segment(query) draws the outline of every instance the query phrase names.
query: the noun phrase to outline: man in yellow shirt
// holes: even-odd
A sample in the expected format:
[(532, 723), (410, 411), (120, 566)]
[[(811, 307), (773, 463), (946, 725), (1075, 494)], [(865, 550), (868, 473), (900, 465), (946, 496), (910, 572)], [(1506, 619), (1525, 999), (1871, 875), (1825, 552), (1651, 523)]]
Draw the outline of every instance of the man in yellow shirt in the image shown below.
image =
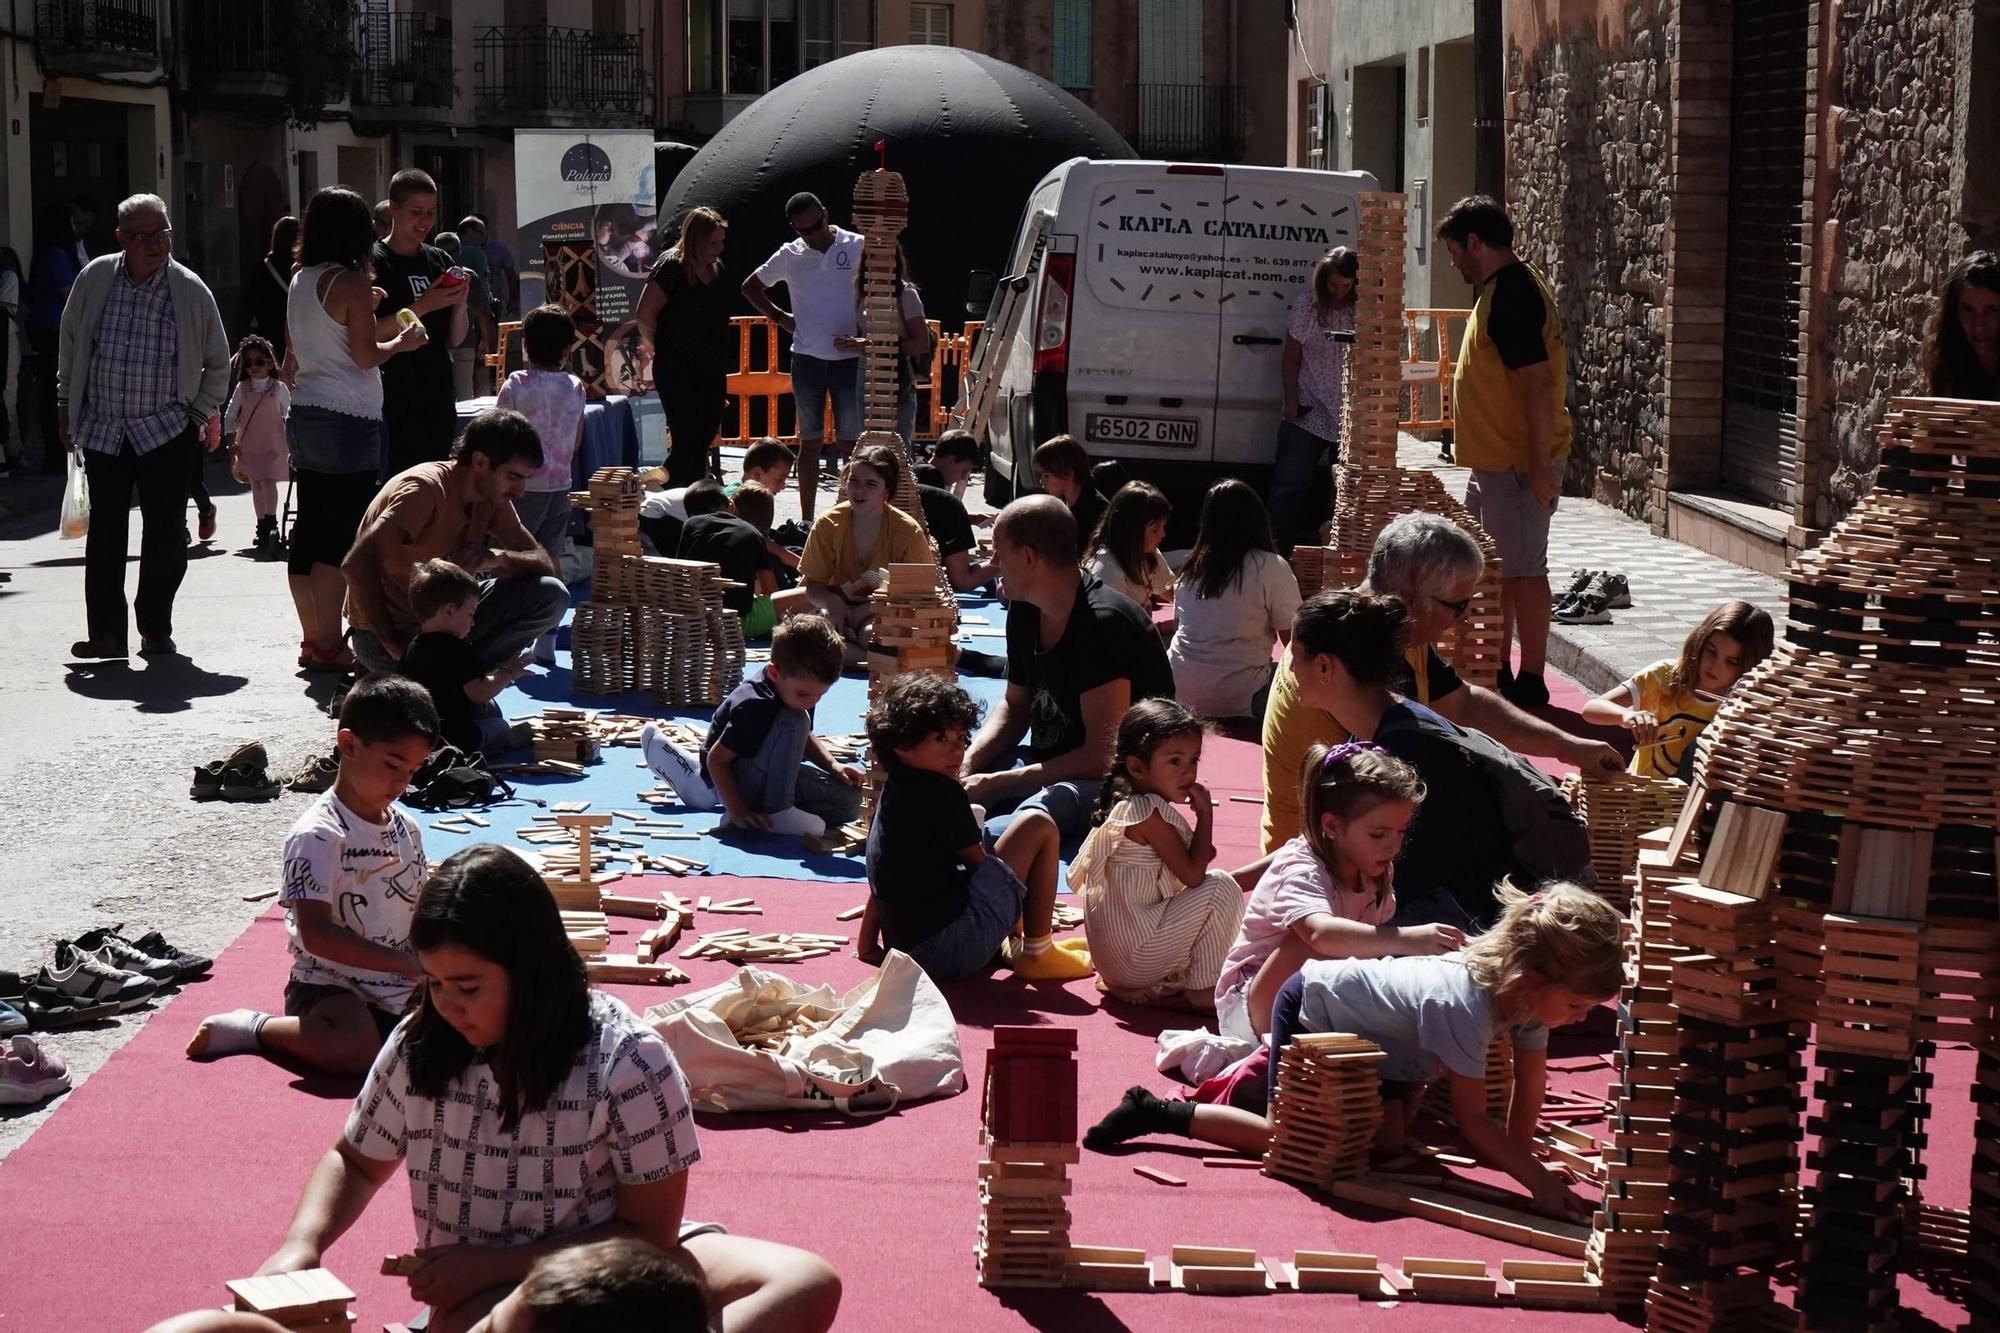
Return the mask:
[(1506, 636), (1521, 647), (1517, 671), (1503, 662), (1499, 689), (1510, 701), (1527, 708), (1548, 703), (1544, 668), (1552, 604), (1547, 571), (1548, 533), (1570, 451), (1571, 423), (1565, 402), (1567, 383), (1566, 347), (1553, 295), (1544, 278), (1513, 252), (1514, 227), (1504, 208), (1489, 196), (1470, 196), (1455, 203), (1435, 229), (1454, 266), (1477, 291), (1453, 377), (1454, 450), (1458, 462), (1471, 470), (1466, 507), (1496, 543), (1502, 564), (1502, 597)]
[[(1460, 725), (1482, 731), (1519, 753), (1554, 758), (1588, 772), (1616, 773), (1624, 763), (1617, 750), (1599, 741), (1573, 736), (1515, 707), (1489, 690), (1464, 682), (1433, 646), (1466, 612), (1485, 564), (1480, 548), (1463, 529), (1436, 514), (1414, 513), (1398, 517), (1383, 528), (1370, 555), (1366, 588), (1400, 598), (1410, 609), (1405, 657), (1410, 674), (1391, 688)], [(1265, 806), (1261, 826), (1262, 850), (1270, 853), (1301, 831), (1300, 778), (1305, 755), (1314, 744), (1336, 744), (1351, 738), (1329, 713), (1302, 702), (1287, 655), (1278, 667), (1266, 712), (1262, 735)]]

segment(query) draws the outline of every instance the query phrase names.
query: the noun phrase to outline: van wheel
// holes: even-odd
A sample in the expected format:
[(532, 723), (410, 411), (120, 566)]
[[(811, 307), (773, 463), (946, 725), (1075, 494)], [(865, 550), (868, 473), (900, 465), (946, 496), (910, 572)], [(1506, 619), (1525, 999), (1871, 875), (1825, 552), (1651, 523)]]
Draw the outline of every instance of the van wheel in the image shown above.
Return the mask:
[(983, 495), (985, 502), (996, 509), (1002, 508), (1015, 497), (1013, 481), (1002, 475), (989, 460), (984, 469)]

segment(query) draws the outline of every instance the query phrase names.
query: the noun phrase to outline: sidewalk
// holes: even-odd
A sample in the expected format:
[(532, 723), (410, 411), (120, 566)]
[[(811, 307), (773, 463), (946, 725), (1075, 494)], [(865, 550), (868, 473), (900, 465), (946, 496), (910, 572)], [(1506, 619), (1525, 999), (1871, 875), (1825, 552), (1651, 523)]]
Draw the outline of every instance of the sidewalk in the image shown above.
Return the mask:
[[(1552, 625), (1548, 664), (1595, 694), (1611, 688), (1657, 660), (1678, 657), (1689, 631), (1718, 603), (1737, 598), (1749, 601), (1781, 618), (1785, 600), (1784, 582), (1653, 533), (1644, 525), (1583, 497), (1563, 496), (1551, 524), (1549, 563), (1551, 582), (1562, 587), (1574, 567), (1611, 568), (1627, 574), (1634, 606), (1613, 611), (1613, 623), (1602, 625)], [(1452, 494), (1463, 501), (1469, 470), (1439, 463), (1437, 444), (1403, 435), (1398, 458), (1404, 467), (1438, 472)]]

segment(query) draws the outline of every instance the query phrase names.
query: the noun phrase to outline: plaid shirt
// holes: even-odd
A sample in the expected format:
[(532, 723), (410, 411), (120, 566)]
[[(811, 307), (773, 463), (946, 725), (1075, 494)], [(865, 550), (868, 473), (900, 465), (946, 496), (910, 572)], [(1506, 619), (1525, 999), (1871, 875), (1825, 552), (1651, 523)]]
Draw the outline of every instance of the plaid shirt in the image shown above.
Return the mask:
[(177, 330), (165, 263), (145, 281), (137, 284), (125, 278), (123, 259), (105, 302), (92, 351), (83, 414), (77, 426), (77, 443), (84, 449), (116, 455), (128, 440), (136, 455), (144, 455), (174, 438), (191, 425), (187, 410), (176, 398)]

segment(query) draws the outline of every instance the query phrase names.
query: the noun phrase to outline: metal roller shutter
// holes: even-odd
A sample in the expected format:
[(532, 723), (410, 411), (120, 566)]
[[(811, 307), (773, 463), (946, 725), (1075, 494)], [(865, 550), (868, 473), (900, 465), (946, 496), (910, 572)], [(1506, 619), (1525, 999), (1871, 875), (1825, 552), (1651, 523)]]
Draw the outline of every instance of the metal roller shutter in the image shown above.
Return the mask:
[(1721, 480), (1725, 489), (1780, 508), (1792, 505), (1797, 477), (1797, 372), (1810, 0), (1735, 0), (1734, 9), (1729, 209), (1725, 311), (1724, 405)]

